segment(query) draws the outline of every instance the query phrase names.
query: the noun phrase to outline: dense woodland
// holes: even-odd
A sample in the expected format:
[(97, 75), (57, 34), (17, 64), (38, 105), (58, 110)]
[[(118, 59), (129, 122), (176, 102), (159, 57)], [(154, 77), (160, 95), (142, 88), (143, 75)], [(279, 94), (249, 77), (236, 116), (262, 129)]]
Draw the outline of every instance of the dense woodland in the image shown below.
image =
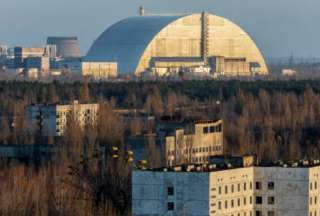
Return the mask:
[[(153, 128), (144, 128), (141, 122), (133, 122), (125, 123), (114, 113), (113, 109), (144, 109), (148, 114), (156, 117), (179, 114), (185, 116), (197, 115), (207, 118), (223, 118), (226, 154), (256, 154), (262, 160), (294, 160), (304, 158), (319, 158), (320, 148), (320, 80), (264, 81), (239, 81), (231, 80), (227, 81), (148, 82), (90, 83), (86, 82), (64, 83), (55, 82), (51, 83), (6, 81), (0, 82), (0, 145), (54, 144), (61, 147), (50, 163), (40, 164), (23, 164), (2, 159), (0, 169), (0, 215), (130, 215), (130, 171), (136, 167), (129, 161), (126, 152), (126, 138), (129, 136), (152, 132)], [(30, 126), (24, 117), (25, 107), (29, 104), (67, 102), (75, 99), (84, 102), (98, 102), (101, 106), (98, 123), (94, 127), (89, 125), (82, 130), (72, 118), (68, 120), (67, 131), (62, 138), (44, 137), (24, 129)], [(147, 160), (150, 167), (162, 165), (158, 150), (151, 141), (147, 150), (149, 154)], [(117, 147), (117, 157), (114, 157), (113, 147)]]

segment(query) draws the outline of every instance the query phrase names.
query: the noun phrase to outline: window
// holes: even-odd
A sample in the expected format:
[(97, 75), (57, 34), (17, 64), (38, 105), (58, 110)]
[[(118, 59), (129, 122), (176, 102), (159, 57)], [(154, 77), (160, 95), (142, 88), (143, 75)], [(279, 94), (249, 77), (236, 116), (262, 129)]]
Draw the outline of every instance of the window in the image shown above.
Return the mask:
[(250, 190), (252, 190), (252, 182), (250, 182)]
[(168, 202), (167, 205), (168, 211), (174, 211), (174, 203), (172, 202)]
[(234, 193), (234, 185), (231, 185), (231, 193)]
[(250, 196), (250, 204), (252, 204), (252, 196)]
[(317, 204), (317, 197), (314, 197), (314, 203)]
[(317, 182), (315, 182), (314, 185), (315, 189), (317, 189)]
[(256, 196), (256, 204), (262, 204), (263, 202), (263, 200), (261, 196)]
[(241, 204), (240, 203), (240, 198), (238, 198), (238, 208)]
[(267, 214), (267, 216), (275, 216), (275, 212), (273, 211), (268, 211)]
[(218, 189), (218, 193), (221, 194), (222, 190), (221, 185)]
[(234, 200), (231, 200), (231, 208), (234, 208)]
[(257, 190), (261, 190), (262, 188), (262, 183), (260, 182), (256, 182), (256, 188)]
[(268, 189), (270, 190), (274, 190), (274, 182), (268, 182)]
[(221, 209), (221, 201), (219, 201), (218, 204), (218, 209)]
[(225, 194), (229, 193), (228, 192), (228, 186), (225, 186)]
[(168, 187), (167, 190), (167, 195), (172, 196), (174, 195), (174, 187)]
[(229, 208), (228, 207), (228, 203), (229, 202), (225, 201), (225, 209)]
[(206, 134), (209, 132), (209, 128), (208, 127), (204, 127), (203, 129), (203, 133)]
[(255, 216), (262, 216), (262, 211), (257, 210), (255, 214)]
[(268, 204), (271, 205), (275, 204), (275, 199), (272, 195), (272, 197), (268, 197)]
[(210, 126), (210, 133), (214, 133), (215, 131), (215, 127), (214, 126)]
[(246, 197), (244, 197), (243, 202), (245, 206), (247, 202), (246, 201)]
[(240, 182), (238, 185), (238, 192), (240, 192)]
[(246, 187), (247, 187), (246, 183), (244, 183), (244, 187), (243, 190), (246, 191)]

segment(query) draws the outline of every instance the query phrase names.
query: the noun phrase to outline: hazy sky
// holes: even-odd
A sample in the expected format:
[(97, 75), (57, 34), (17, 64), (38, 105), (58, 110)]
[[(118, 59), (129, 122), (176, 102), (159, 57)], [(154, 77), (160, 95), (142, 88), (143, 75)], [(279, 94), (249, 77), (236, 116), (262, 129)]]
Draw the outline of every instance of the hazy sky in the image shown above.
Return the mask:
[(0, 44), (33, 46), (44, 44), (48, 35), (59, 36), (77, 35), (80, 41), (82, 54), (86, 53), (92, 42), (111, 24), (123, 18), (137, 14), (139, 5), (144, 5), (148, 13), (162, 13), (200, 12), (204, 10), (218, 15), (225, 16), (241, 26), (254, 38), (266, 57), (290, 56), (291, 52), (296, 57), (320, 57), (320, 0), (0, 0)]

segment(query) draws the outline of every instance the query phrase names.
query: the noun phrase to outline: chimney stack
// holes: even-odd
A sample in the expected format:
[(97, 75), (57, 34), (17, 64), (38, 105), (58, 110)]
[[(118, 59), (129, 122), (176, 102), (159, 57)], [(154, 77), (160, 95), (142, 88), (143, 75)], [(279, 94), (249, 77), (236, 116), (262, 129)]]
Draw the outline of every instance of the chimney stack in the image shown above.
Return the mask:
[(145, 11), (143, 6), (140, 6), (139, 9), (139, 14), (140, 16), (144, 16), (145, 15)]

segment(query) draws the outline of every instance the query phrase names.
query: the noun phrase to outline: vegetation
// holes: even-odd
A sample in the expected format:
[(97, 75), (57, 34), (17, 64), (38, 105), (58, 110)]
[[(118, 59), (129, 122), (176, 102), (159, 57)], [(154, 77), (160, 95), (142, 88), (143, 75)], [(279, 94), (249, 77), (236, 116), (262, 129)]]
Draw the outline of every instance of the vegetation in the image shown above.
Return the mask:
[[(134, 166), (129, 159), (126, 142), (128, 136), (154, 132), (153, 126), (147, 126), (141, 121), (124, 122), (113, 110), (121, 108), (136, 109), (145, 109), (148, 114), (158, 117), (164, 114), (173, 116), (177, 113), (184, 116), (199, 115), (209, 118), (224, 118), (226, 153), (235, 154), (255, 153), (260, 159), (273, 160), (291, 160), (305, 157), (316, 158), (320, 152), (320, 80), (282, 81), (231, 81), (148, 82), (98, 83), (78, 82), (72, 83), (4, 82), (0, 82), (0, 145), (21, 144), (27, 145), (48, 143), (60, 146), (60, 151), (50, 163), (25, 165), (10, 162), (4, 159), (0, 160), (0, 184), (1, 188), (0, 199), (0, 215), (130, 215), (130, 172)], [(76, 99), (86, 103), (92, 101), (101, 103), (97, 125), (80, 128), (73, 118), (68, 120), (67, 130), (63, 138), (44, 137), (40, 134), (26, 129), (30, 126), (24, 116), (25, 107), (34, 103), (53, 103), (70, 101)], [(160, 154), (151, 135), (145, 150), (149, 153), (148, 161), (150, 166), (158, 166), (161, 162)]]

